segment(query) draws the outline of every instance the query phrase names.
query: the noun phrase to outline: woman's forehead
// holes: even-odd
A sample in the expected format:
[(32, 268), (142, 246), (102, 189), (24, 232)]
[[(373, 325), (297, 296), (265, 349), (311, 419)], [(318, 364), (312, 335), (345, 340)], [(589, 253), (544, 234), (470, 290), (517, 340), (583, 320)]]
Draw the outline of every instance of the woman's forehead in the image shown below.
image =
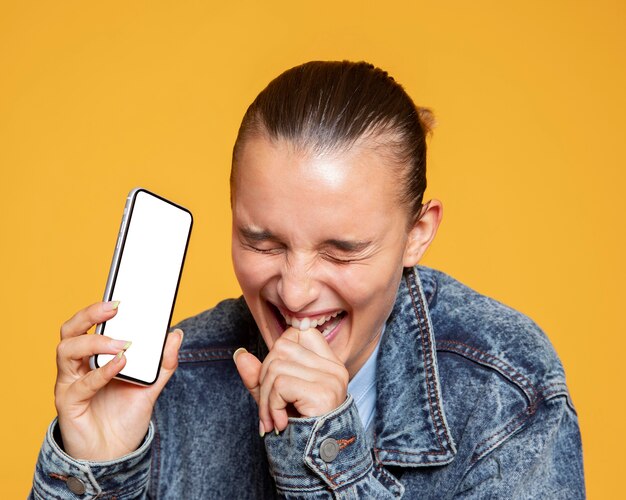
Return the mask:
[(328, 193), (347, 194), (356, 190), (365, 195), (369, 192), (376, 192), (377, 196), (395, 198), (398, 182), (398, 167), (378, 148), (372, 148), (356, 145), (348, 149), (330, 151), (322, 153), (314, 152), (298, 147), (285, 140), (272, 140), (256, 137), (246, 141), (238, 160), (235, 173), (235, 187), (258, 190), (268, 187), (279, 192), (282, 185), (285, 189), (296, 187), (301, 189), (310, 187)]
[(254, 144), (244, 150), (237, 169), (233, 187), (233, 211), (237, 224), (249, 225), (265, 230), (279, 231), (284, 234), (305, 233), (328, 233), (329, 228), (338, 231), (348, 231), (355, 237), (362, 238), (364, 233), (384, 231), (387, 225), (398, 218), (404, 220), (406, 215), (398, 200), (398, 196), (391, 170), (380, 164), (380, 156), (364, 151), (347, 154), (314, 157), (265, 141)]

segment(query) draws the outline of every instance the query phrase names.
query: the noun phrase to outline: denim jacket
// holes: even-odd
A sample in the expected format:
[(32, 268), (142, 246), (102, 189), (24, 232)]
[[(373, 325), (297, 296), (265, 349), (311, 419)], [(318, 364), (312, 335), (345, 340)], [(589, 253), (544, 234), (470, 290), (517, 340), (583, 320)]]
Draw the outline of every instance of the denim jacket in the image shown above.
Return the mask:
[(186, 335), (177, 370), (157, 401), (145, 442), (133, 453), (117, 460), (98, 463), (71, 459), (59, 446), (55, 419), (49, 428), (37, 462), (31, 498), (162, 498), (183, 499), (226, 498), (378, 498), (447, 499), (455, 498), (576, 499), (585, 497), (581, 443), (577, 417), (567, 390), (563, 368), (551, 344), (537, 325), (519, 312), (474, 291), (442, 272), (421, 266), (406, 269), (379, 350), (377, 362), (377, 403), (372, 435), (367, 437), (351, 396), (336, 410), (315, 418), (291, 418), (284, 432), (258, 437), (258, 408), (241, 381), (231, 357), (241, 345), (262, 358), (267, 352), (254, 321), (243, 299), (224, 301), (212, 309), (179, 323)]

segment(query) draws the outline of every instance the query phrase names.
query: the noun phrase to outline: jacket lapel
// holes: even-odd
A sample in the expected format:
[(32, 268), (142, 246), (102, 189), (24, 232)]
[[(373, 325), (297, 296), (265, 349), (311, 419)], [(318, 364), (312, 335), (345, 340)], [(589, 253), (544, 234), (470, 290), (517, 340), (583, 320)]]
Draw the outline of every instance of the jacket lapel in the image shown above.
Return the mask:
[(426, 300), (436, 293), (435, 284), (427, 282), (424, 288), (416, 268), (407, 268), (404, 273), (392, 313), (387, 323), (378, 358), (377, 404), (375, 430), (375, 454), (380, 462), (387, 465), (406, 466), (418, 466), (441, 465), (452, 461), (456, 453), (456, 448), (446, 421), (442, 401), (433, 330)]

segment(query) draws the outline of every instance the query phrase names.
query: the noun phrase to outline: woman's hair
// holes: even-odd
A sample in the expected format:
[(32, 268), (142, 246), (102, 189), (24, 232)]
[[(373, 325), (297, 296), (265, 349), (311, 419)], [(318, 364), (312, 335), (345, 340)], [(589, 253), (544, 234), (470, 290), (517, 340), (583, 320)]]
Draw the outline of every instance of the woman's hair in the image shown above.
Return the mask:
[(419, 216), (426, 184), (426, 138), (435, 120), (430, 110), (416, 106), (400, 84), (384, 71), (366, 62), (312, 61), (287, 70), (269, 83), (248, 108), (242, 121), (234, 147), (231, 175), (231, 190), (238, 158), (245, 142), (249, 137), (260, 136), (273, 140), (285, 140), (294, 147), (311, 154), (320, 155), (345, 151), (356, 144), (375, 148), (381, 153), (388, 156), (398, 169), (401, 202), (406, 205), (413, 221)]

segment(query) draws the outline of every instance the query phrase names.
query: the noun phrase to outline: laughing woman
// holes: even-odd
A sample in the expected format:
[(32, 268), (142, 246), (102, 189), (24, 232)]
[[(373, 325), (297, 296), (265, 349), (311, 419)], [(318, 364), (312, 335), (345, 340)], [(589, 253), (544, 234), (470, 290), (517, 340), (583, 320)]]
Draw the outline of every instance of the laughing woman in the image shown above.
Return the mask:
[(363, 62), (311, 62), (286, 71), (265, 87), (246, 112), (234, 147), (231, 178), (233, 264), (244, 295), (186, 320), (168, 338), (158, 383), (145, 389), (112, 379), (125, 365), (124, 355), (91, 372), (86, 361), (91, 354), (124, 352), (122, 342), (84, 332), (116, 314), (115, 303), (96, 303), (82, 310), (64, 324), (57, 357), (58, 371), (55, 393), (58, 416), (49, 428), (36, 468), (32, 498), (434, 498), (584, 498), (580, 433), (561, 364), (545, 334), (531, 320), (514, 310), (476, 292), (442, 272), (417, 265), (437, 233), (443, 207), (439, 200), (422, 201), (426, 183), (426, 139), (433, 117), (428, 110), (416, 106), (400, 85), (383, 71)]

